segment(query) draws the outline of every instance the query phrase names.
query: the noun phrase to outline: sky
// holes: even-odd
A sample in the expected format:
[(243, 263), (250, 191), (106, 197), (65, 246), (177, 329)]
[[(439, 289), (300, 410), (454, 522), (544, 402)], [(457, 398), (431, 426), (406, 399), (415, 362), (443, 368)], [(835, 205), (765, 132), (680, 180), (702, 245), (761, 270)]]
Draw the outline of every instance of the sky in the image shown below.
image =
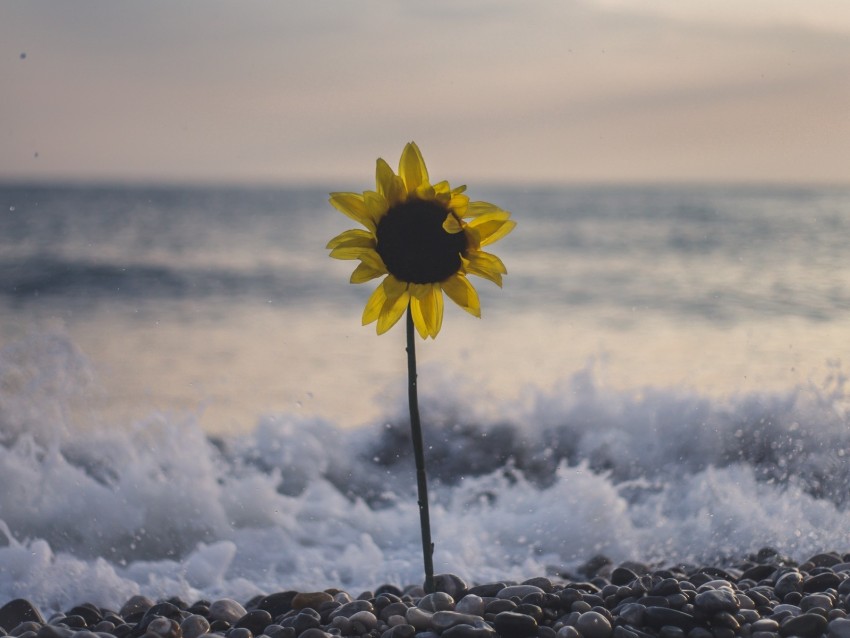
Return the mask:
[(850, 2), (846, 0), (479, 0), (380, 1), (186, 0), (0, 0), (0, 181), (23, 180), (314, 184), (344, 181), (367, 189), (378, 156), (395, 165), (406, 141), (418, 142), (434, 178), (459, 183), (480, 179), (502, 183), (647, 182), (712, 182), (845, 183), (850, 181)]

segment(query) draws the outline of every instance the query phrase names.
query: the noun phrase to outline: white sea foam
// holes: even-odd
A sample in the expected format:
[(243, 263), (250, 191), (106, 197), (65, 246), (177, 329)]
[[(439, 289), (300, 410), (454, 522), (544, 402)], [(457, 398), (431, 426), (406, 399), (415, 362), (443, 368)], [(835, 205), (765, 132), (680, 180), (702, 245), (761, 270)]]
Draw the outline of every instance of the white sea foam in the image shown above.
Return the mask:
[[(261, 592), (341, 586), (355, 593), (389, 582), (401, 585), (421, 582), (421, 550), (411, 455), (402, 401), (382, 419), (355, 431), (318, 418), (289, 413), (269, 414), (247, 433), (211, 439), (192, 415), (155, 414), (135, 423), (106, 422), (85, 402), (93, 375), (75, 345), (60, 333), (47, 333), (10, 344), (0, 354), (0, 601), (24, 596), (49, 611), (85, 601), (116, 608), (131, 595), (248, 598)], [(711, 398), (677, 388), (612, 389), (599, 382), (590, 367), (548, 390), (530, 388), (520, 397), (483, 411), (470, 408), (463, 384), (449, 379), (422, 392), (429, 465), (436, 569), (478, 582), (557, 574), (599, 554), (621, 560), (706, 562), (737, 558), (769, 545), (797, 559), (825, 549), (847, 550), (850, 433), (841, 374), (826, 387), (797, 387), (781, 392)]]

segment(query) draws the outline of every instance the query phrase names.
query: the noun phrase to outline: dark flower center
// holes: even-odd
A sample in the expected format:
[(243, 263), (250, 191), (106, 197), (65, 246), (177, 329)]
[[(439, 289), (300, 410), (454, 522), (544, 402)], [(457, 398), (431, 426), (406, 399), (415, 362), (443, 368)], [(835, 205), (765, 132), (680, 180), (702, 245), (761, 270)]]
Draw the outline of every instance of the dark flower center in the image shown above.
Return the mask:
[(461, 263), (461, 256), (467, 249), (465, 233), (460, 232), (453, 234), (446, 232), (442, 226), (449, 211), (436, 202), (416, 199), (410, 199), (391, 208), (378, 224), (376, 233), (377, 241), (377, 250), (389, 272), (401, 281), (416, 283), (435, 283), (443, 280), (459, 270)]

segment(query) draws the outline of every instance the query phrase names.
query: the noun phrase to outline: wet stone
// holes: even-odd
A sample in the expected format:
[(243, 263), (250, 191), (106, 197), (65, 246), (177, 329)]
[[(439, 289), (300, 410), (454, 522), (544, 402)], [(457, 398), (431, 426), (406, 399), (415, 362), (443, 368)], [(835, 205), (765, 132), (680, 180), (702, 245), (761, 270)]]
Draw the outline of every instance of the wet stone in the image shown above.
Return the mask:
[(316, 628), (310, 628), (299, 634), (297, 638), (331, 638), (332, 634), (330, 634), (320, 629)]
[(694, 617), (681, 611), (663, 607), (647, 607), (644, 616), (645, 622), (652, 627), (659, 629), (666, 625), (671, 625), (682, 629), (687, 632), (691, 630), (696, 624)]
[(781, 576), (777, 581), (774, 588), (775, 594), (780, 599), (784, 599), (789, 593), (798, 592), (801, 590), (803, 578), (799, 572), (791, 571)]
[(646, 607), (644, 605), (637, 603), (627, 603), (620, 608), (618, 613), (619, 617), (627, 623), (636, 627), (643, 624)]
[(0, 608), (0, 627), (8, 631), (26, 621), (33, 621), (39, 623), (44, 624), (45, 620), (40, 612), (32, 603), (25, 599), (13, 599)]
[(491, 583), (474, 586), (468, 589), (467, 595), (472, 594), (485, 598), (493, 598), (497, 596), (498, 592), (506, 587), (505, 583), (498, 582), (500, 583)]
[(850, 638), (850, 620), (841, 618), (830, 621), (827, 625), (829, 638)]
[(614, 569), (610, 578), (612, 584), (620, 586), (624, 586), (627, 585), (638, 578), (638, 575), (630, 569), (621, 566)]
[(348, 619), (352, 631), (356, 634), (364, 634), (373, 630), (377, 625), (377, 617), (372, 612), (364, 610), (356, 613), (349, 617)]
[(815, 608), (819, 608), (827, 611), (832, 609), (834, 605), (834, 601), (832, 597), (826, 594), (809, 594), (811, 595), (804, 596), (799, 605), (802, 611), (808, 611)]
[(75, 629), (83, 629), (87, 628), (87, 624), (85, 619), (81, 616), (77, 615), (67, 615), (62, 619), (62, 623), (68, 627)]
[(575, 625), (576, 629), (581, 633), (584, 638), (609, 638), (612, 631), (612, 625), (608, 618), (596, 611), (590, 611), (580, 615)]
[(497, 633), (503, 638), (525, 638), (536, 635), (538, 624), (534, 619), (528, 616), (514, 612), (503, 612), (496, 615), (494, 622), (494, 626)]
[(434, 576), (434, 583), (435, 591), (445, 593), (455, 600), (462, 598), (466, 594), (468, 587), (467, 583), (457, 575), (448, 573), (450, 574), (439, 574)]
[(829, 571), (812, 576), (803, 581), (801, 587), (802, 592), (806, 593), (823, 592), (831, 588), (837, 588), (840, 584), (842, 579), (839, 575)]
[(331, 612), (330, 619), (339, 616), (349, 617), (354, 614), (361, 611), (367, 611), (374, 612), (374, 606), (369, 600), (356, 600), (345, 604)]
[(392, 627), (381, 634), (381, 638), (412, 638), (416, 633), (416, 629), (412, 625), (406, 624), (401, 624)]
[(818, 614), (801, 614), (800, 616), (792, 617), (780, 625), (779, 632), (781, 636), (799, 636), (803, 638), (815, 638), (821, 635), (826, 629), (828, 624), (826, 618)]
[(253, 633), (249, 629), (242, 627), (234, 627), (226, 633), (227, 638), (253, 638)]
[(52, 625), (43, 625), (37, 632), (37, 638), (70, 638), (75, 632), (73, 629)]
[(162, 617), (155, 618), (147, 625), (147, 633), (153, 633), (164, 638), (180, 638), (180, 625), (173, 619)]
[(146, 596), (136, 595), (126, 601), (119, 611), (119, 615), (128, 622), (136, 622), (141, 619), (148, 610), (154, 606), (155, 602)]
[(306, 608), (317, 609), (324, 603), (331, 602), (334, 600), (332, 595), (326, 592), (310, 592), (306, 593), (299, 593), (294, 596), (291, 602), (292, 609), (300, 610)]
[(295, 630), (297, 635), (301, 635), (305, 630), (313, 628), (319, 628), (321, 619), (317, 611), (311, 608), (306, 608), (297, 614), (293, 621), (292, 626)]
[(272, 624), (272, 616), (268, 611), (260, 609), (255, 609), (248, 612), (241, 618), (237, 622), (234, 626), (236, 628), (246, 628), (250, 630), (254, 636), (262, 634), (266, 626)]
[(740, 607), (740, 603), (738, 599), (732, 591), (724, 588), (722, 589), (714, 589), (703, 591), (697, 594), (694, 600), (694, 607), (704, 613), (710, 615), (720, 612), (728, 612), (735, 613)]
[(507, 599), (514, 597), (521, 599), (530, 594), (535, 593), (544, 594), (545, 592), (539, 587), (532, 585), (516, 585), (512, 586), (508, 586), (499, 591), (496, 598)]
[(208, 620), (204, 617), (196, 614), (192, 614), (183, 620), (180, 627), (183, 638), (196, 638), (208, 632), (210, 627)]
[(407, 604), (403, 602), (393, 602), (381, 609), (378, 615), (380, 619), (386, 621), (393, 616), (404, 616), (408, 608)]
[(464, 624), (472, 626), (476, 623), (483, 622), (483, 618), (473, 615), (460, 613), (452, 611), (441, 611), (433, 614), (431, 621), (432, 628), (440, 632), (442, 632), (451, 627), (458, 625)]
[(209, 609), (209, 620), (222, 620), (226, 621), (232, 625), (237, 622), (247, 613), (244, 607), (234, 600), (227, 598), (223, 598), (212, 602)]
[[(579, 632), (574, 626), (570, 625), (565, 625), (564, 627), (560, 628), (556, 635), (559, 638), (583, 638)], [(618, 627), (617, 629), (623, 629)]]
[(471, 614), (479, 616), (483, 616), (485, 607), (485, 603), (482, 597), (472, 594), (468, 594), (455, 604), (455, 611), (460, 613)]
[(453, 610), (455, 606), (454, 598), (448, 594), (443, 592), (437, 592), (427, 595), (422, 598), (417, 605), (420, 609), (430, 612)]
[(292, 600), (298, 593), (294, 591), (289, 591), (285, 592), (279, 592), (268, 595), (258, 601), (256, 608), (267, 611), (274, 619), (288, 612), (292, 609)]
[(684, 630), (678, 627), (668, 625), (660, 628), (658, 634), (659, 638), (685, 638), (686, 634)]
[(85, 622), (85, 626), (92, 627), (102, 620), (103, 617), (99, 609), (90, 604), (82, 604), (74, 607), (67, 612), (67, 615), (74, 615), (82, 617)]
[(497, 638), (497, 633), (493, 628), (485, 624), (475, 626), (471, 625), (461, 624), (449, 628), (441, 634), (441, 638)]

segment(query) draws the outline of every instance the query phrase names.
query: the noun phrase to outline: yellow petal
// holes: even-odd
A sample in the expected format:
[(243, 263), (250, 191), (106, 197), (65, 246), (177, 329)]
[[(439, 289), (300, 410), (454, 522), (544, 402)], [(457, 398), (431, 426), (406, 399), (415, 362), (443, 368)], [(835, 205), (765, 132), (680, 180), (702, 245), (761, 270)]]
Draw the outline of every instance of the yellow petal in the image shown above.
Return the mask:
[(430, 337), (435, 338), (441, 329), (443, 310), (443, 299), (440, 284), (410, 284), (411, 295), (410, 304), (413, 321), (418, 332), (423, 339)]
[(367, 210), (365, 201), (363, 196), (359, 194), (346, 192), (331, 193), (329, 201), (339, 211), (374, 231), (373, 225), (370, 225), (370, 216)]
[(377, 252), (373, 251), (369, 251), (364, 253), (358, 257), (362, 261), (353, 272), (350, 278), (350, 283), (364, 283), (378, 277), (388, 274), (386, 267)]
[(476, 317), (480, 317), (480, 302), (476, 291), (469, 281), (463, 276), (459, 274), (455, 274), (440, 283), (442, 289), (455, 303), (468, 312)]
[(388, 331), (392, 326), (396, 324), (406, 309), (410, 301), (410, 294), (407, 289), (407, 284), (400, 282), (391, 275), (384, 280), (382, 285), (386, 296), (386, 300), (383, 305), (378, 319), (377, 330), (377, 334), (382, 334)]
[(366, 325), (375, 321), (379, 318), (380, 312), (386, 300), (386, 296), (383, 283), (377, 287), (368, 300), (362, 316), (362, 325)]
[(376, 189), (378, 193), (385, 197), (389, 206), (391, 207), (403, 201), (406, 196), (405, 186), (401, 178), (395, 174), (388, 164), (384, 160), (379, 158), (377, 161), (376, 172)]
[(481, 251), (469, 251), (467, 258), (462, 258), (464, 269), (468, 274), (472, 274), (492, 281), (501, 287), (502, 285), (502, 275), (508, 273), (503, 263), (497, 256)]
[(444, 180), (433, 186), (434, 194), (434, 199), (447, 208), (452, 198), (451, 188), (448, 182)]
[(374, 191), (367, 191), (363, 193), (366, 212), (368, 218), (372, 225), (367, 225), (373, 232), (376, 231), (378, 222), (385, 216), (389, 208), (389, 202), (385, 196)]
[(501, 219), (498, 215), (488, 215), (477, 217), (467, 223), (467, 227), (473, 230), (477, 236), (477, 245), (482, 246), (496, 242), (511, 232), (517, 223), (508, 219)]
[(374, 251), (374, 247), (343, 246), (333, 249), (329, 255), (332, 258), (343, 260), (347, 260), (362, 259), (367, 252)]
[(448, 205), (449, 207), (458, 217), (463, 218), (469, 216), (468, 209), (469, 201), (469, 197), (456, 190), (452, 192), (452, 196)]
[(458, 219), (455, 214), (449, 212), (446, 217), (442, 225), (442, 227), (447, 233), (451, 234), (455, 234), (459, 232), (463, 231), (463, 227)]
[(341, 233), (328, 242), (325, 249), (331, 249), (343, 246), (375, 246), (375, 238), (373, 234), (367, 231), (356, 229), (351, 229)]
[(511, 214), (501, 209), (493, 204), (487, 202), (475, 201), (468, 204), (467, 216), (472, 216), (477, 217), (477, 216), (495, 213), (502, 213), (506, 219)]
[(429, 178), (427, 170), (419, 148), (414, 142), (410, 142), (405, 147), (400, 158), (399, 169), (399, 174), (405, 185), (407, 193), (413, 193), (423, 184), (429, 184)]

